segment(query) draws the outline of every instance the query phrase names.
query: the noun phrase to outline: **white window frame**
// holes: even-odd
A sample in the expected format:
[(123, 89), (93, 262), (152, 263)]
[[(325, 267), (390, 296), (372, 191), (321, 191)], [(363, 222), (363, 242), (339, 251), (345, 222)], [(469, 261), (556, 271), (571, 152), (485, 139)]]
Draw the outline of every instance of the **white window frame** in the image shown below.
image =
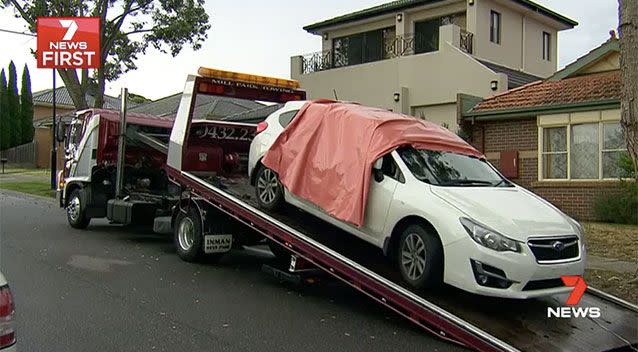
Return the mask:
[[(612, 124), (619, 123), (619, 121), (591, 121), (593, 122), (549, 124), (538, 127), (538, 181), (563, 182), (568, 181), (583, 182), (616, 180), (619, 178), (603, 178), (603, 152), (627, 151), (625, 148), (619, 149), (604, 149), (604, 133), (603, 129), (605, 124)], [(571, 134), (572, 126), (585, 124), (598, 124), (598, 178), (594, 179), (575, 179), (571, 177)], [(544, 159), (544, 155), (561, 154), (567, 153), (567, 178), (545, 178)], [(544, 129), (559, 127), (566, 128), (566, 152), (544, 152)]]
[[(541, 171), (542, 169), (542, 173), (539, 173), (539, 178), (544, 179), (545, 172), (544, 167), (545, 155), (561, 155), (566, 154), (567, 158), (567, 177), (570, 177), (569, 163), (570, 159), (569, 157), (570, 153), (570, 145), (569, 141), (570, 135), (570, 129), (568, 125), (558, 125), (556, 126), (544, 126), (539, 129), (539, 152), (540, 154), (539, 159), (539, 163), (542, 164)], [(566, 146), (565, 151), (560, 151), (544, 152), (544, 133), (543, 129), (549, 129), (552, 128), (562, 128), (566, 130)], [(549, 180), (568, 180), (566, 179), (560, 178), (558, 179), (546, 179)]]

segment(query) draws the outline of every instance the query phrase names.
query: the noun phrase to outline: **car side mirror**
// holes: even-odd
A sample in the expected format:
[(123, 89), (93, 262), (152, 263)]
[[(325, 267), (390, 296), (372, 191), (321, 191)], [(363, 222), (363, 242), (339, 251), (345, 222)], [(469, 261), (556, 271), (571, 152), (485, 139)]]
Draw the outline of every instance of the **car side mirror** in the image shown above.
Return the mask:
[(373, 170), (372, 170), (375, 182), (382, 182), (384, 178), (384, 175), (382, 170), (383, 160), (382, 158), (378, 158), (373, 165)]

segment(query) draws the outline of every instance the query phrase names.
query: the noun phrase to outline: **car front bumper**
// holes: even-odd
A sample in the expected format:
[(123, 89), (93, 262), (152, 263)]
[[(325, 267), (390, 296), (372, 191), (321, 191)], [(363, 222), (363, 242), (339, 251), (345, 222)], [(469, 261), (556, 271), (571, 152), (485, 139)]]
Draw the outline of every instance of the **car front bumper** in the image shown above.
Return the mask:
[[(523, 299), (538, 297), (570, 292), (572, 288), (562, 285), (560, 277), (564, 275), (583, 275), (585, 267), (586, 254), (582, 239), (579, 244), (580, 248), (580, 254), (578, 258), (568, 262), (548, 264), (539, 264), (527, 244), (521, 243), (521, 252), (499, 252), (483, 247), (467, 237), (444, 246), (445, 265), (444, 282), (467, 291), (483, 295), (508, 298)], [(500, 270), (510, 282), (509, 286), (505, 288), (490, 287), (479, 284), (472, 262), (480, 264), (488, 268), (495, 268)]]

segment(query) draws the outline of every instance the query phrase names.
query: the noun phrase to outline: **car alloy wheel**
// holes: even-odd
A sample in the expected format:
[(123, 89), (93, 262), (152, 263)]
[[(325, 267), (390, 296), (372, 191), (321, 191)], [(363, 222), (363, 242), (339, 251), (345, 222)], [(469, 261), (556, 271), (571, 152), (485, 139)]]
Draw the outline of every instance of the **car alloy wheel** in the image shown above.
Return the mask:
[(270, 204), (277, 199), (277, 195), (278, 189), (280, 185), (276, 175), (271, 169), (264, 169), (259, 178), (257, 182), (258, 193), (261, 201), (266, 204)]
[(417, 280), (422, 276), (425, 270), (427, 254), (424, 242), (416, 233), (410, 233), (405, 239), (401, 251), (401, 264), (408, 278), (412, 280)]

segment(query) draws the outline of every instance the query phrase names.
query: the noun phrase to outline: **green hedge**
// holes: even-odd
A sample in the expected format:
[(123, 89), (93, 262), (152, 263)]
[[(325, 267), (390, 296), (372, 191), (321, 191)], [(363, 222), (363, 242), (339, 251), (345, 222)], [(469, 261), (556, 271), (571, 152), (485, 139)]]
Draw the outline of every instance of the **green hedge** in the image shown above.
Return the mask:
[(635, 179), (636, 169), (631, 159), (628, 154), (624, 154), (619, 160), (619, 165), (621, 169), (621, 176), (626, 179), (620, 182), (620, 193), (613, 193), (605, 194), (598, 198), (594, 205), (594, 212), (596, 216), (600, 221), (624, 224), (638, 224), (638, 184)]

